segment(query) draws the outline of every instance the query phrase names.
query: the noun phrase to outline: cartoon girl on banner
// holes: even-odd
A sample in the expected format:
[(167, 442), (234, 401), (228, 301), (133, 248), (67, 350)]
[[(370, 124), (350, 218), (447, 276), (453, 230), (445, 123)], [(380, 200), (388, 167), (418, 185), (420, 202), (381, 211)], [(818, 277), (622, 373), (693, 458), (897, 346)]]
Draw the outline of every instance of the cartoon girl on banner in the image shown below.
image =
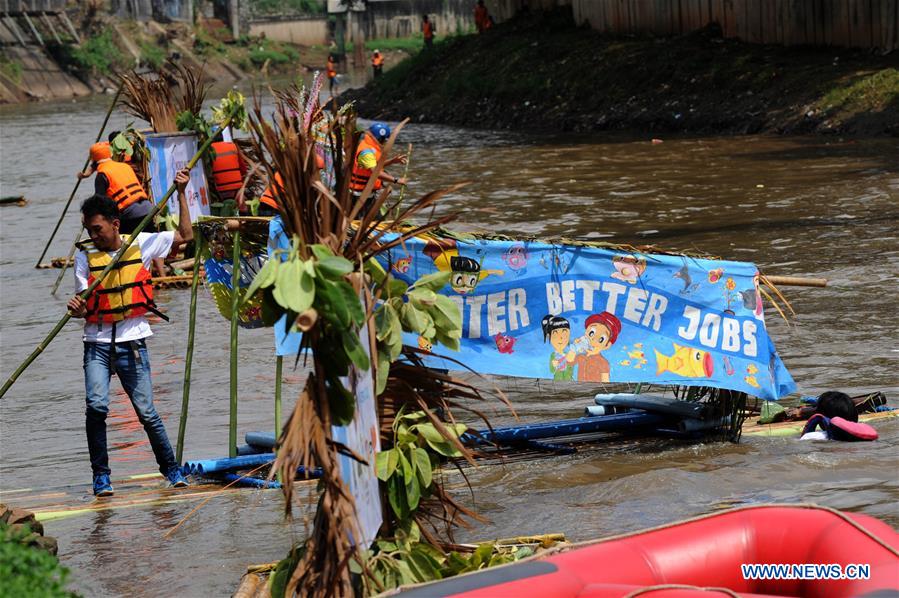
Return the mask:
[(572, 380), (574, 372), (574, 363), (566, 357), (570, 338), (570, 325), (567, 319), (559, 316), (547, 315), (542, 319), (542, 327), (545, 343), (548, 339), (554, 351), (550, 354), (550, 370), (554, 380)]

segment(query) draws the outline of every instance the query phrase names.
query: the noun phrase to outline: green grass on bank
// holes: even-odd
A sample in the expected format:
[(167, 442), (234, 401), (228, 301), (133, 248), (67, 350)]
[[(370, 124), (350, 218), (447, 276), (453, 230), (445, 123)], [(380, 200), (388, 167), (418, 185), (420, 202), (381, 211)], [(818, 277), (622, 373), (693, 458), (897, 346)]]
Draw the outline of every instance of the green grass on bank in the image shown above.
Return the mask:
[(866, 74), (860, 74), (858, 78), (827, 91), (817, 103), (817, 107), (828, 114), (843, 113), (854, 113), (879, 111), (893, 103), (899, 101), (899, 70), (892, 68), (886, 69)]

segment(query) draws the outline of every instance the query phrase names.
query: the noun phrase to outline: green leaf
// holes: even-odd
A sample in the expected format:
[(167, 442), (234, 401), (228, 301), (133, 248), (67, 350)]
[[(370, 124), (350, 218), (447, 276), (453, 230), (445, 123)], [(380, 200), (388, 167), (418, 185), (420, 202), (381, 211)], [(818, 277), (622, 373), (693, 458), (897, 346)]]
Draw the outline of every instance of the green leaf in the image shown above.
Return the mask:
[(414, 449), (414, 458), (417, 474), (420, 480), (422, 488), (426, 489), (431, 486), (432, 478), (432, 469), (429, 454), (424, 448), (418, 447)]
[(275, 300), (282, 306), (300, 314), (312, 305), (315, 294), (314, 279), (309, 276), (304, 263), (300, 260), (295, 259), (284, 263), (277, 267), (274, 295)]
[(350, 327), (350, 311), (345, 301), (336, 284), (321, 277), (317, 277), (315, 281), (317, 298), (318, 298), (317, 306), (322, 315), (338, 329), (345, 329)]
[(275, 282), (280, 261), (277, 259), (268, 259), (261, 269), (257, 272), (253, 280), (245, 293), (241, 306), (253, 297), (258, 290), (267, 288)]
[(419, 580), (423, 582), (436, 580), (442, 578), (440, 571), (440, 564), (431, 558), (427, 552), (419, 549), (424, 544), (415, 544), (409, 554), (408, 561)]
[(437, 297), (439, 295), (428, 289), (420, 289), (416, 288), (408, 292), (408, 297), (419, 309), (426, 310), (430, 307), (436, 305)]
[(421, 488), (417, 477), (414, 472), (410, 477), (405, 478), (405, 489), (409, 508), (414, 511), (418, 506), (421, 496)]
[(432, 309), (429, 311), (434, 319), (439, 329), (446, 331), (455, 330), (461, 330), (462, 326), (462, 318), (461, 311), (456, 303), (448, 297), (444, 295), (437, 295), (436, 301)]
[(445, 441), (441, 442), (426, 441), (429, 447), (440, 454), (447, 457), (456, 458), (461, 457), (462, 453), (457, 449), (455, 445)]
[(366, 372), (370, 367), (370, 360), (358, 337), (356, 332), (344, 330), (341, 335), (343, 343), (343, 349), (358, 369)]
[(352, 422), (355, 410), (355, 396), (345, 388), (338, 378), (329, 378), (326, 382), (326, 387), (332, 419), (334, 425), (342, 426), (347, 425)]
[(402, 298), (405, 294), (409, 286), (403, 281), (389, 275), (386, 289), (388, 298)]
[(376, 285), (382, 285), (387, 277), (387, 273), (382, 265), (375, 259), (371, 257), (364, 265), (364, 270), (372, 279)]
[(387, 481), (388, 500), (395, 515), (401, 520), (408, 518), (410, 513), (406, 497), (405, 483), (402, 476), (393, 476)]
[(397, 550), (397, 546), (395, 543), (385, 540), (378, 540), (376, 543), (379, 549), (383, 552), (391, 552)]
[(476, 568), (480, 568), (481, 565), (489, 561), (489, 559), (493, 551), (493, 545), (489, 543), (484, 543), (479, 545), (472, 555), (471, 560), (472, 565)]
[(398, 456), (399, 449), (391, 449), (377, 453), (376, 458), (376, 463), (377, 477), (382, 481), (387, 481), (393, 474), (396, 471), (399, 459)]
[(453, 351), (460, 351), (460, 339), (449, 336), (443, 333), (439, 329), (435, 333), (434, 338), (439, 344)]
[(361, 326), (364, 322), (365, 318), (365, 313), (360, 299), (358, 294), (350, 283), (342, 279), (334, 283), (336, 287), (347, 307), (351, 321), (357, 326)]
[(421, 334), (426, 325), (424, 318), (424, 313), (416, 308), (410, 303), (404, 303), (400, 312), (402, 323), (405, 331)]
[(330, 248), (322, 244), (312, 244), (308, 246), (316, 260), (320, 261), (330, 257), (334, 257), (334, 253), (330, 249)]
[(396, 562), (402, 585), (413, 584), (419, 581), (415, 576), (407, 562), (398, 559)]
[(345, 258), (340, 256), (330, 256), (317, 260), (316, 265), (317, 269), (326, 277), (331, 279), (340, 280), (346, 275), (353, 271), (353, 264)]
[(376, 396), (381, 395), (384, 391), (388, 381), (391, 364), (391, 360), (388, 354), (384, 351), (378, 350), (377, 365)]
[(421, 277), (412, 285), (417, 289), (427, 289), (435, 292), (440, 290), (448, 284), (453, 273), (449, 271), (438, 271)]

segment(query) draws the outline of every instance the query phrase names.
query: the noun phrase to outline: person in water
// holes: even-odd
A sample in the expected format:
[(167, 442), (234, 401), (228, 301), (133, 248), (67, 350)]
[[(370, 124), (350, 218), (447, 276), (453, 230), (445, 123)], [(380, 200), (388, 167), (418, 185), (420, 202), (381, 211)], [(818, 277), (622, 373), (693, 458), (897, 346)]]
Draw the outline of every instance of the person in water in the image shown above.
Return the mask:
[(179, 225), (177, 230), (157, 233), (140, 233), (118, 262), (85, 300), (80, 295), (112, 261), (127, 237), (121, 230), (121, 215), (115, 201), (106, 195), (94, 194), (81, 205), (83, 224), (90, 237), (90, 242), (80, 243), (74, 266), (77, 294), (68, 301), (68, 308), (72, 316), (85, 319), (83, 336), (86, 397), (86, 430), (93, 477), (93, 492), (98, 497), (113, 495), (108, 459), (106, 421), (109, 410), (109, 384), (112, 373), (117, 375), (147, 434), (160, 471), (174, 487), (185, 487), (187, 483), (176, 460), (163, 423), (153, 404), (151, 373), (146, 339), (153, 334), (144, 314), (150, 312), (162, 316), (155, 307), (149, 269), (152, 259), (166, 257), (174, 246), (193, 240), (193, 232), (185, 191), (190, 178), (189, 170), (183, 169), (175, 177), (179, 206)]
[(858, 411), (850, 396), (842, 392), (834, 391), (829, 391), (820, 395), (817, 400), (815, 412), (809, 419), (801, 436), (800, 440), (837, 440), (844, 441), (873, 440), (877, 438), (877, 431), (867, 424), (858, 422)]
[(566, 357), (566, 353), (570, 339), (570, 323), (565, 317), (548, 315), (542, 319), (542, 327), (545, 343), (548, 339), (554, 351), (550, 354), (550, 370), (554, 380), (573, 380), (574, 366)]

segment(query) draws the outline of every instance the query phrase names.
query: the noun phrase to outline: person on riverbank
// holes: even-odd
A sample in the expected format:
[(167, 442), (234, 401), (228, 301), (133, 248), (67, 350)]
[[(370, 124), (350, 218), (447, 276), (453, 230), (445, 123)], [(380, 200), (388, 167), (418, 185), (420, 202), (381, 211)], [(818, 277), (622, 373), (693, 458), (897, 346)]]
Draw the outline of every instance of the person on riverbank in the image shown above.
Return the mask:
[(478, 1), (474, 9), (474, 19), (477, 31), (480, 34), (485, 32), (492, 24), (488, 10), (485, 5), (483, 0), (478, 0)]
[(384, 57), (377, 48), (375, 49), (372, 55), (372, 61), (373, 77), (377, 78), (383, 74)]
[[(382, 122), (375, 122), (364, 133), (356, 149), (350, 183), (350, 189), (353, 195), (358, 197), (367, 185), (372, 175), (373, 170), (381, 158), (383, 149), (382, 145), (388, 140), (391, 134), (390, 126)], [(396, 177), (383, 169), (373, 186), (372, 193), (367, 202), (368, 207), (374, 199), (374, 193), (382, 188), (385, 183), (390, 184), (407, 185), (407, 180), (402, 177)], [(387, 160), (384, 164), (385, 169), (389, 165), (406, 163), (406, 156), (401, 155)], [(367, 206), (360, 216), (367, 212)]]
[(86, 430), (93, 477), (93, 491), (96, 496), (113, 495), (108, 460), (106, 418), (109, 411), (109, 383), (113, 372), (117, 375), (147, 434), (160, 471), (174, 487), (186, 487), (187, 483), (176, 460), (163, 423), (153, 404), (151, 372), (146, 340), (153, 333), (144, 315), (149, 312), (162, 316), (155, 307), (149, 269), (152, 259), (166, 257), (172, 248), (194, 239), (185, 190), (190, 178), (189, 170), (178, 171), (175, 179), (179, 205), (179, 224), (177, 230), (157, 233), (140, 233), (134, 243), (86, 300), (79, 295), (94, 282), (95, 278), (112, 260), (127, 237), (122, 234), (120, 213), (115, 201), (103, 194), (94, 194), (81, 205), (83, 224), (91, 240), (81, 244), (74, 265), (77, 294), (68, 301), (68, 308), (73, 317), (85, 319), (83, 335), (86, 397)]
[(329, 54), (326, 67), (326, 72), (329, 84), (329, 94), (333, 97), (339, 93), (337, 76), (337, 60), (334, 54)]
[(433, 24), (430, 20), (428, 15), (424, 14), (422, 18), (421, 31), (423, 35), (424, 43), (426, 49), (431, 49), (433, 46), (433, 41), (436, 31)]

